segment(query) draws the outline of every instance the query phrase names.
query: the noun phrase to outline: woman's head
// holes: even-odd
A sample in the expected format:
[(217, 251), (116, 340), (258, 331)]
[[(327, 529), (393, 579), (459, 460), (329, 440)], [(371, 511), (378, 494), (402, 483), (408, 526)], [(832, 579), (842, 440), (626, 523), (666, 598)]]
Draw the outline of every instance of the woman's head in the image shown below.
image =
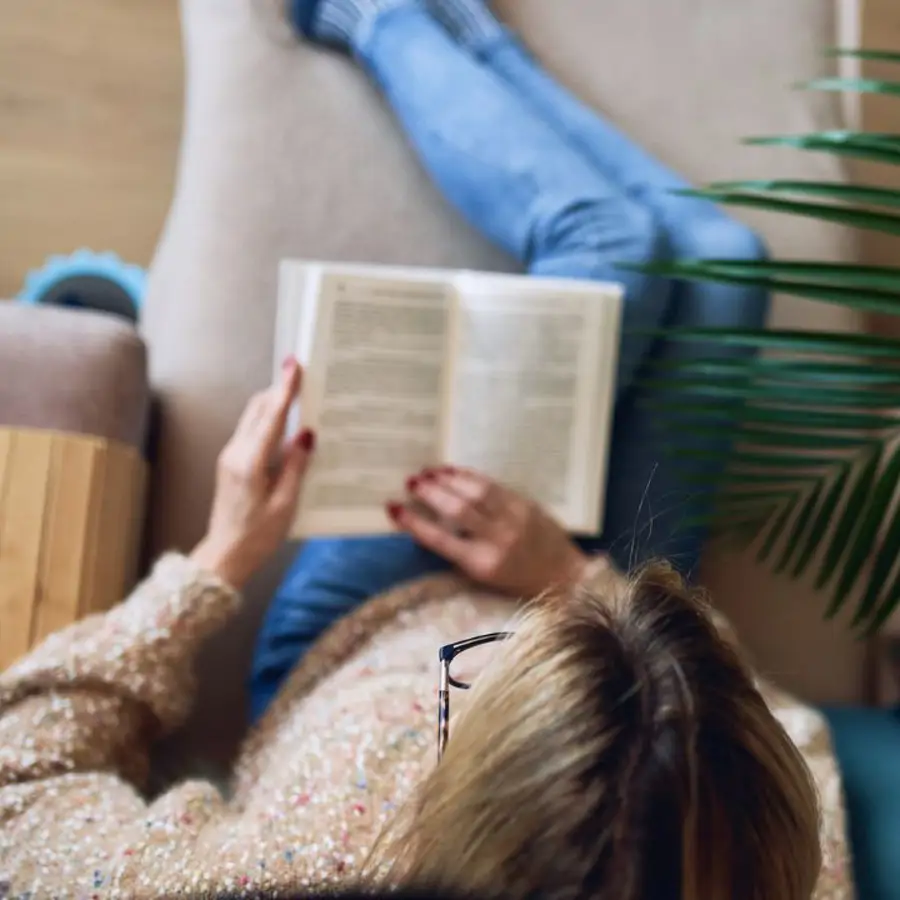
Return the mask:
[(765, 704), (730, 643), (718, 633), (701, 598), (667, 567), (654, 565), (630, 580), (610, 574), (608, 589), (596, 594), (579, 590), (544, 598), (529, 608), (491, 666), (476, 681), (468, 708), (453, 719), (444, 759), (422, 786), (413, 803), (379, 844), (372, 862), (394, 882), (421, 884), (478, 895), (617, 898), (690, 898), (694, 900), (799, 900), (811, 896), (820, 865), (817, 800), (804, 762)]

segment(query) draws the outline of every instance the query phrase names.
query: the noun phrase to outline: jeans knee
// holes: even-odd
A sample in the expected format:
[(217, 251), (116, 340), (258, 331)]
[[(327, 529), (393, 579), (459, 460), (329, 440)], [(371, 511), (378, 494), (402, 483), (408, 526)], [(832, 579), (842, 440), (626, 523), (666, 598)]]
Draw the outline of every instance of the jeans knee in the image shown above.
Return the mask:
[(647, 263), (666, 255), (664, 234), (650, 211), (624, 199), (583, 200), (564, 207), (549, 218), (536, 236), (533, 245), (532, 263), (539, 265), (541, 258), (559, 260), (567, 257), (580, 261), (593, 260), (598, 267), (606, 266), (613, 270), (617, 263)]
[(749, 227), (723, 214), (686, 220), (678, 236), (678, 255), (688, 259), (759, 261), (764, 261), (769, 258), (768, 249), (759, 234)]
[[(751, 284), (727, 284), (713, 280), (690, 282), (685, 295), (691, 300), (680, 307), (678, 324), (693, 327), (744, 328), (758, 329), (765, 326), (771, 305), (771, 297), (765, 288)], [(715, 214), (698, 216), (686, 220), (673, 239), (674, 251), (677, 259), (690, 260), (749, 262), (762, 262), (769, 258), (767, 249), (761, 237), (752, 229), (716, 211)], [(733, 347), (728, 349), (726, 355), (739, 356), (749, 352)]]
[(636, 206), (630, 206), (623, 209), (621, 222), (623, 251), (626, 255), (618, 261), (625, 262), (648, 263), (666, 258), (670, 255), (664, 231), (650, 211)]

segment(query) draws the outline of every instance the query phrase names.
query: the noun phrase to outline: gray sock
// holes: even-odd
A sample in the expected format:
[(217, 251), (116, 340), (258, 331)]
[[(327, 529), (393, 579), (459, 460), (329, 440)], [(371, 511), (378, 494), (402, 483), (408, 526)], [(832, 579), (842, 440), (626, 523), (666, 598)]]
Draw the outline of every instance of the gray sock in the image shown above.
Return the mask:
[(460, 44), (470, 47), (477, 47), (501, 35), (505, 29), (489, 8), (487, 0), (426, 0), (429, 8), (433, 14), (447, 29)]

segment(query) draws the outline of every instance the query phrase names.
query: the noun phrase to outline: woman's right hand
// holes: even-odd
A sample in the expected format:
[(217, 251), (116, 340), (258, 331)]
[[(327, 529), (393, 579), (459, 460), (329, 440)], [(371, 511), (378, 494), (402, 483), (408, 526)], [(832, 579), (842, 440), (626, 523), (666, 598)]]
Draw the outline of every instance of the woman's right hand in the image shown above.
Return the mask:
[[(410, 479), (407, 486), (412, 503), (390, 505), (387, 512), (397, 526), (408, 533), (420, 544), (451, 562), (472, 579), (493, 589), (518, 596), (534, 597), (551, 588), (580, 581), (589, 559), (574, 543), (555, 519), (535, 502), (475, 471), (446, 467), (434, 470), (429, 469)], [(416, 508), (422, 504), (428, 512)]]
[(285, 433), (290, 409), (301, 388), (302, 372), (297, 360), (290, 358), (285, 363), (280, 377), (273, 385), (250, 400), (232, 437), (218, 459), (215, 496), (207, 534), (191, 556), (199, 566), (217, 575), (240, 590), (249, 578), (265, 564), (287, 538), (298, 504), (303, 480), (316, 440), (309, 429), (297, 431), (285, 443)]

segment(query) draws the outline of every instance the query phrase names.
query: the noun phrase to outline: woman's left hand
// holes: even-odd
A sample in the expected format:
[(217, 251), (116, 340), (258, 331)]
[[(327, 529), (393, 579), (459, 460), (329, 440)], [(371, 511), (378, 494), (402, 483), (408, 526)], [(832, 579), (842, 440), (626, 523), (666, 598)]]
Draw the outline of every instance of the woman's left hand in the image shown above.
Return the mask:
[(314, 434), (306, 429), (284, 441), (289, 411), (300, 389), (302, 374), (299, 364), (292, 358), (285, 362), (281, 376), (270, 388), (254, 396), (247, 405), (235, 432), (218, 459), (215, 495), (207, 535), (192, 554), (193, 560), (203, 568), (216, 574), (237, 589), (241, 589), (249, 578), (265, 564), (287, 538), (297, 508), (304, 475), (314, 446)]
[(472, 579), (494, 589), (519, 596), (532, 597), (554, 587), (578, 581), (584, 574), (588, 559), (555, 520), (535, 502), (477, 472), (450, 468), (428, 470), (408, 481), (410, 497), (424, 506), (430, 515), (416, 508), (416, 504), (392, 504), (387, 511), (395, 523), (425, 547), (450, 561)]

